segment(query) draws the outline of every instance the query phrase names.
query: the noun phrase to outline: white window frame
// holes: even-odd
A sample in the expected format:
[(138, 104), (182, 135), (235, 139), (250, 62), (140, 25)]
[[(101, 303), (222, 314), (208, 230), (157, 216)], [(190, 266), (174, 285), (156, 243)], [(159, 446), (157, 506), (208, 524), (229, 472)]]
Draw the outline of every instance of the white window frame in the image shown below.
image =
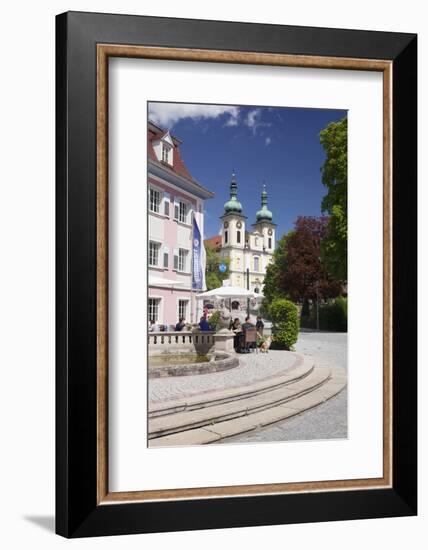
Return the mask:
[(188, 250), (183, 248), (179, 248), (178, 251), (178, 262), (177, 271), (184, 273), (188, 272), (187, 266), (188, 262), (189, 252)]
[(157, 307), (158, 314), (157, 318), (154, 319), (155, 323), (163, 322), (163, 299), (161, 296), (151, 295), (148, 298), (147, 309), (148, 319), (149, 323), (150, 321), (153, 317), (150, 316), (150, 300), (154, 300), (158, 301), (158, 309)]
[[(191, 214), (193, 206), (192, 203), (180, 197), (175, 197), (174, 202), (174, 219), (178, 222), (186, 225), (190, 225)], [(185, 214), (186, 215), (182, 216), (182, 206), (186, 207), (185, 208)]]
[[(163, 195), (162, 191), (158, 188), (154, 186), (150, 185), (149, 188), (149, 212), (152, 212), (156, 214), (161, 214), (162, 210), (163, 202)], [(158, 210), (154, 210), (152, 207), (152, 199), (151, 201), (152, 192), (155, 193), (159, 194), (158, 206)]]
[[(148, 259), (148, 263), (149, 267), (159, 267), (160, 263), (160, 257), (161, 243), (158, 241), (151, 239), (149, 241)], [(151, 244), (155, 245), (157, 248), (157, 263), (152, 265), (151, 260), (151, 255), (150, 248)], [(163, 264), (163, 259), (162, 261), (162, 266)]]
[[(186, 297), (178, 297), (177, 300), (177, 310), (176, 308), (177, 314), (177, 320), (178, 320), (182, 317), (184, 317), (186, 321), (189, 321), (190, 312), (189, 308), (190, 304), (190, 300), (189, 298), (185, 296)], [(186, 312), (186, 314), (181, 316), (180, 311), (180, 303), (182, 302), (186, 302), (185, 308)]]
[(164, 141), (162, 141), (161, 146), (161, 156), (162, 162), (164, 162), (167, 164), (172, 165), (172, 163), (170, 159), (171, 155), (172, 148), (170, 144), (169, 144)]

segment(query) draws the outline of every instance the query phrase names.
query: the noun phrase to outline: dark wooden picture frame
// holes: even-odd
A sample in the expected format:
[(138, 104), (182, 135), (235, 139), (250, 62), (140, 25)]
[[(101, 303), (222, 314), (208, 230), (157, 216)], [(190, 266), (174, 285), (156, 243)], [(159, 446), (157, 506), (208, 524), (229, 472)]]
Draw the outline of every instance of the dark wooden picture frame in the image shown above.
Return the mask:
[[(416, 286), (416, 152), (417, 36), (412, 34), (375, 32), (70, 12), (57, 16), (56, 27), (56, 158), (57, 259), (56, 270), (56, 344), (56, 533), (73, 537), (263, 525), (414, 515), (417, 509), (417, 468), (416, 335), (417, 313)], [(377, 479), (248, 486), (122, 493), (109, 493), (107, 478), (108, 302), (107, 298), (108, 188), (107, 152), (108, 60), (111, 56), (177, 60), (381, 71), (383, 75), (384, 97), (384, 191), (383, 234), (384, 242), (383, 411), (384, 477)]]

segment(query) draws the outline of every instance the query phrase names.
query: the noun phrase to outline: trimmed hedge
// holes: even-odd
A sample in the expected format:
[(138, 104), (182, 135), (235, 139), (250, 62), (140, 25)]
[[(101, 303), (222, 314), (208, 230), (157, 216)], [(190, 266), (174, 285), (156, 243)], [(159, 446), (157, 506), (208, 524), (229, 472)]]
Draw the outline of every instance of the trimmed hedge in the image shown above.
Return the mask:
[(276, 298), (270, 305), (269, 309), (272, 322), (272, 348), (290, 350), (291, 347), (297, 342), (299, 329), (299, 319), (297, 306), (292, 302), (286, 299)]
[[(324, 303), (319, 304), (319, 320), (320, 330), (336, 332), (347, 332), (347, 299), (342, 296)], [(317, 329), (316, 309), (316, 305), (314, 302), (311, 307), (310, 315), (308, 316), (301, 315), (300, 320), (300, 325), (302, 328)]]
[(339, 297), (326, 304), (321, 305), (319, 310), (320, 326), (320, 330), (326, 330), (342, 332), (347, 332), (347, 299), (343, 297)]

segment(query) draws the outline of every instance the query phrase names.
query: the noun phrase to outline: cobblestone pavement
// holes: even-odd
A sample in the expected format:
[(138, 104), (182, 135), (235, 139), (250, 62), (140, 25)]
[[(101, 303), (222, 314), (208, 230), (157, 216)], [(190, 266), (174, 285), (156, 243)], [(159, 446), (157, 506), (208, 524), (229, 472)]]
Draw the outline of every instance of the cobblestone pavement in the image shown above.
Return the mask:
[[(336, 396), (324, 403), (310, 410), (296, 416), (273, 425), (231, 438), (225, 440), (219, 443), (225, 444), (236, 442), (261, 442), (332, 439), (342, 439), (347, 437), (347, 387)], [(319, 366), (329, 365), (347, 368), (347, 333), (301, 332), (297, 343), (295, 347), (296, 351), (307, 356), (313, 357)]]
[(156, 403), (222, 389), (242, 386), (250, 384), (258, 380), (289, 371), (295, 367), (296, 355), (287, 352), (270, 350), (268, 354), (254, 353), (239, 355), (240, 363), (238, 367), (228, 370), (214, 373), (175, 377), (149, 379), (149, 402)]

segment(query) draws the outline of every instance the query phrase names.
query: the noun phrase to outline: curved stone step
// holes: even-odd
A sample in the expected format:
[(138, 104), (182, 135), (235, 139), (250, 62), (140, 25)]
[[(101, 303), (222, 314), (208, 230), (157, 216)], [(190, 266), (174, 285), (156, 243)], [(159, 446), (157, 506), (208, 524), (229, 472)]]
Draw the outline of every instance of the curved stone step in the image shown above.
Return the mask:
[(297, 366), (293, 366), (290, 370), (283, 374), (271, 376), (261, 379), (256, 382), (243, 386), (228, 388), (185, 397), (184, 398), (167, 402), (149, 404), (149, 419), (184, 411), (189, 411), (242, 399), (263, 393), (287, 385), (300, 381), (310, 375), (313, 371), (315, 366), (312, 361), (303, 358), (303, 356), (297, 356)]
[(296, 415), (321, 404), (336, 395), (345, 388), (347, 381), (346, 372), (340, 368), (332, 368), (329, 380), (317, 388), (310, 392), (295, 398), (285, 403), (277, 405), (255, 413), (210, 425), (180, 432), (150, 440), (148, 447), (177, 446), (209, 444), (259, 428), (269, 425)]
[(156, 438), (183, 431), (214, 424), (255, 413), (285, 403), (314, 390), (330, 380), (330, 368), (324, 367), (315, 367), (311, 373), (302, 380), (297, 381), (291, 384), (273, 388), (268, 391), (247, 397), (240, 397), (235, 400), (219, 404), (157, 417), (149, 419), (149, 439)]

